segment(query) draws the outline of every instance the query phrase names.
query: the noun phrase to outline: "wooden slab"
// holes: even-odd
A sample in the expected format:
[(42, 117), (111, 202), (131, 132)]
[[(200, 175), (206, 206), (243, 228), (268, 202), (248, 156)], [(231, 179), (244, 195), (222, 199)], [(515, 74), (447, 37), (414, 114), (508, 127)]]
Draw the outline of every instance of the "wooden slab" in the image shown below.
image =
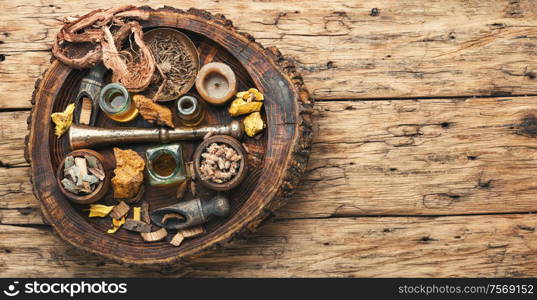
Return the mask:
[(0, 226), (0, 258), (2, 262), (1, 275), (8, 277), (24, 276), (31, 277), (174, 277), (182, 276), (193, 277), (402, 277), (537, 277), (536, 262), (537, 238), (535, 234), (537, 219), (532, 215), (490, 215), (484, 216), (445, 217), (438, 218), (418, 217), (390, 217), (303, 219), (282, 221), (264, 226), (249, 239), (234, 247), (202, 258), (195, 263), (179, 270), (168, 269), (166, 273), (124, 266), (101, 260), (97, 257), (87, 255), (63, 243), (45, 227)]
[[(293, 57), (303, 75), (315, 98), (350, 99), (405, 97), (422, 97), (486, 95), (490, 96), (535, 94), (537, 69), (535, 39), (537, 35), (537, 10), (533, 1), (472, 1), (460, 0), (430, 1), (410, 0), (385, 2), (372, 0), (352, 2), (342, 0), (322, 1), (307, 0), (291, 2), (282, 0), (257, 2), (238, 0), (224, 5), (219, 1), (205, 1), (201, 3), (192, 0), (181, 2), (182, 8), (200, 7), (214, 13), (224, 13), (242, 31), (248, 31), (266, 46), (276, 46), (285, 54)], [(85, 13), (96, 8), (117, 6), (125, 3), (119, 0), (86, 2), (82, 0), (68, 1), (52, 0), (43, 5), (31, 0), (2, 4), (4, 22), (0, 23), (0, 52), (5, 58), (0, 64), (3, 76), (0, 86), (0, 90), (9, 92), (12, 101), (0, 101), (0, 107), (11, 108), (30, 107), (32, 83), (46, 67), (52, 42), (64, 16)], [(155, 7), (163, 4), (177, 6), (177, 2), (170, 0), (161, 1), (151, 0), (143, 3)], [(256, 18), (244, 18), (244, 11), (255, 14)]]
[[(151, 16), (139, 24), (145, 28), (169, 27), (178, 29), (189, 35), (198, 48), (213, 47), (215, 55), (204, 57), (205, 52), (200, 52), (200, 61), (218, 61), (227, 63), (236, 73), (238, 91), (254, 87), (263, 92), (265, 99), (262, 112), (266, 123), (266, 128), (257, 139), (246, 137), (242, 142), (255, 151), (257, 163), (249, 159), (249, 174), (239, 187), (226, 192), (230, 199), (230, 215), (226, 218), (213, 218), (203, 225), (207, 234), (186, 241), (177, 248), (163, 240), (149, 244), (144, 242), (139, 235), (121, 229), (115, 234), (106, 234), (110, 224), (98, 219), (89, 219), (83, 206), (71, 204), (59, 190), (55, 176), (61, 160), (71, 151), (67, 134), (59, 138), (53, 135), (53, 126), (49, 116), (53, 112), (62, 111), (75, 99), (84, 72), (72, 69), (55, 60), (37, 85), (34, 94), (29, 138), (25, 142), (34, 194), (39, 199), (45, 217), (64, 240), (82, 250), (124, 263), (135, 265), (176, 265), (214, 249), (230, 245), (234, 238), (252, 231), (273, 211), (284, 204), (298, 184), (306, 165), (311, 147), (311, 115), (313, 102), (292, 62), (287, 61), (275, 47), (266, 49), (254, 42), (249, 34), (238, 32), (224, 16), (196, 9), (178, 10), (170, 7), (154, 10), (148, 7), (143, 7)], [(152, 187), (145, 182), (144, 199), (154, 208), (176, 204), (175, 187)], [(208, 107), (203, 125), (228, 124), (232, 119), (224, 108)], [(119, 124), (101, 114), (97, 119), (96, 126), (108, 128), (125, 127), (142, 128), (151, 126), (140, 117), (127, 123)], [(116, 166), (111, 147), (98, 149), (104, 157), (103, 164), (109, 172)], [(198, 141), (183, 141), (183, 158), (189, 161)], [(142, 155), (154, 142), (127, 146)], [(104, 198), (105, 203), (113, 195), (111, 190)], [(197, 94), (193, 87), (189, 93)]]

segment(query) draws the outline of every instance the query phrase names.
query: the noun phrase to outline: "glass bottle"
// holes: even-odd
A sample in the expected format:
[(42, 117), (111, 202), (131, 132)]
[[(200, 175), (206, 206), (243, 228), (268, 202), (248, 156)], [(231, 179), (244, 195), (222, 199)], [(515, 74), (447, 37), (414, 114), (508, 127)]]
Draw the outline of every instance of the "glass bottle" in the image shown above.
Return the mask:
[(99, 105), (102, 111), (110, 118), (115, 121), (120, 122), (128, 122), (134, 119), (138, 114), (138, 110), (132, 100), (129, 93), (125, 87), (118, 83), (110, 83), (104, 87), (101, 91), (99, 99)]
[(167, 145), (156, 146), (146, 150), (147, 170), (150, 185), (153, 186), (178, 184), (184, 181), (187, 177), (185, 165), (182, 152), (182, 146), (179, 144), (165, 144)]
[(176, 103), (176, 112), (178, 117), (181, 121), (183, 125), (190, 127), (194, 127), (200, 124), (203, 120), (205, 116), (205, 109), (204, 104), (195, 97), (189, 95), (185, 95), (178, 99)]

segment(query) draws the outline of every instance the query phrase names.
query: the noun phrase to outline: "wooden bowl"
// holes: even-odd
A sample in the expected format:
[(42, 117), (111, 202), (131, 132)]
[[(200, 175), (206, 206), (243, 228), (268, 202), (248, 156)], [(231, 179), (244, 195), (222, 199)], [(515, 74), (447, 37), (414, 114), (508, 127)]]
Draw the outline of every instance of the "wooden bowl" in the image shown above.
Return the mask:
[[(104, 157), (97, 152), (89, 149), (79, 149), (68, 154), (61, 162), (58, 167), (56, 175), (57, 182), (60, 189), (63, 194), (70, 200), (75, 203), (80, 204), (88, 204), (93, 203), (99, 200), (108, 192), (110, 184), (110, 177), (107, 173), (104, 167)], [(78, 195), (71, 192), (65, 189), (61, 181), (64, 177), (64, 167), (65, 161), (68, 156), (84, 156), (89, 155), (95, 157), (102, 168), (105, 174), (104, 180), (100, 182), (92, 193), (83, 195)]]
[[(204, 140), (197, 148), (193, 156), (194, 168), (196, 175), (196, 180), (200, 182), (209, 189), (217, 191), (228, 191), (238, 186), (243, 181), (246, 176), (248, 167), (247, 166), (247, 153), (239, 141), (232, 137), (228, 136), (219, 135), (217, 136), (213, 136)], [(202, 154), (208, 146), (213, 143), (224, 144), (233, 148), (236, 152), (242, 156), (237, 174), (229, 181), (221, 184), (202, 179), (200, 169)]]
[[(172, 28), (155, 28), (157, 29), (152, 29), (144, 33), (144, 40), (147, 44), (159, 33), (167, 35), (174, 36), (180, 41), (184, 49), (193, 59), (194, 67), (196, 71), (191, 77), (187, 83), (181, 87), (179, 94), (170, 95), (161, 93), (156, 100), (159, 101), (169, 101), (174, 100), (185, 94), (194, 86), (200, 65), (199, 55), (195, 45), (189, 37), (180, 31)], [(147, 94), (148, 98), (152, 98), (156, 92), (156, 89), (152, 90), (151, 88)]]
[[(139, 235), (120, 228), (115, 234), (106, 234), (111, 224), (99, 218), (88, 218), (85, 206), (76, 206), (66, 201), (55, 179), (55, 172), (64, 156), (71, 151), (66, 134), (58, 139), (54, 134), (54, 125), (50, 120), (50, 113), (64, 110), (76, 96), (80, 82), (87, 72), (73, 69), (55, 60), (37, 83), (32, 102), (33, 106), (30, 122), (30, 134), (27, 140), (26, 156), (30, 164), (34, 192), (40, 202), (44, 216), (62, 239), (79, 249), (130, 265), (161, 265), (168, 268), (172, 264), (184, 264), (208, 252), (232, 245), (235, 239), (255, 230), (276, 209), (285, 203), (297, 187), (306, 167), (312, 140), (312, 121), (313, 103), (292, 61), (284, 58), (276, 48), (263, 48), (251, 35), (239, 32), (223, 15), (212, 15), (205, 11), (193, 9), (183, 11), (168, 7), (156, 10), (145, 7), (150, 13), (150, 18), (140, 24), (146, 29), (169, 27), (184, 31), (196, 46), (202, 63), (223, 62), (231, 66), (236, 75), (238, 90), (247, 90), (254, 87), (263, 92), (265, 99), (262, 114), (267, 123), (266, 129), (255, 138), (244, 137), (241, 141), (248, 150), (248, 174), (236, 188), (226, 192), (230, 200), (230, 215), (225, 218), (213, 218), (203, 225), (205, 233), (195, 238), (185, 239), (179, 247), (175, 247), (165, 240), (151, 243), (144, 242)], [(151, 210), (171, 205), (176, 203), (177, 187), (163, 188), (151, 186), (145, 181), (143, 201), (148, 202)], [(233, 120), (226, 108), (208, 105), (203, 125), (225, 124)], [(100, 113), (94, 126), (110, 128), (123, 126), (145, 128), (155, 128), (140, 117), (130, 122), (118, 124)], [(104, 158), (105, 169), (111, 170), (116, 166), (112, 147), (98, 149)], [(155, 143), (142, 143), (117, 146), (122, 149), (132, 149), (141, 155)], [(200, 141), (184, 141), (184, 158), (189, 161)], [(200, 184), (196, 188), (198, 197), (209, 197), (215, 192)], [(172, 107), (173, 102), (161, 102), (164, 106)], [(186, 192), (184, 201), (194, 197)], [(199, 97), (194, 87), (189, 92)], [(104, 198), (112, 197), (111, 189)]]

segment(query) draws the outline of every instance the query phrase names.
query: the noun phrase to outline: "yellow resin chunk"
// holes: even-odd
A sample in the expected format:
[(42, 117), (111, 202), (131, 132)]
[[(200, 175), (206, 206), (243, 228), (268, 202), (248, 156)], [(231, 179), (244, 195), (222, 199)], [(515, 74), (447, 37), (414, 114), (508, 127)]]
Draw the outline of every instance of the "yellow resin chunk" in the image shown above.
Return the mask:
[(256, 89), (252, 88), (247, 91), (243, 91), (236, 94), (236, 98), (231, 104), (229, 110), (228, 110), (231, 116), (236, 117), (240, 115), (246, 114), (254, 112), (259, 112), (262, 107), (264, 98), (263, 94)]
[(253, 137), (264, 129), (266, 125), (261, 117), (261, 114), (258, 112), (254, 112), (244, 118), (243, 122), (244, 126), (245, 133), (250, 137)]

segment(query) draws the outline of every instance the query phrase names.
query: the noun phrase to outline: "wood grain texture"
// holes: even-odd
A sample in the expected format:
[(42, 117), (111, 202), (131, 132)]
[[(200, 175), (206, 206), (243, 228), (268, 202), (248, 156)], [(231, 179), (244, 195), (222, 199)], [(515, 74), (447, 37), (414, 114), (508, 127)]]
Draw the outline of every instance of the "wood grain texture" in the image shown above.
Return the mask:
[[(311, 158), (303, 182), (289, 204), (277, 212), (279, 218), (300, 218), (365, 215), (437, 215), (535, 211), (535, 192), (537, 184), (533, 177), (537, 169), (537, 144), (535, 126), (537, 120), (526, 119), (536, 113), (537, 97), (514, 97), (508, 98), (429, 99), (425, 100), (367, 101), (354, 102), (342, 101), (318, 102), (314, 115), (316, 126)], [(0, 207), (37, 207), (37, 202), (32, 199), (26, 168), (0, 169), (0, 174), (9, 184), (0, 186), (0, 191), (11, 194), (9, 199), (0, 197)], [(0, 114), (9, 144), (0, 143), (0, 148), (5, 149), (6, 165), (18, 161), (24, 140), (17, 129), (26, 118), (28, 112), (5, 112)]]
[[(265, 46), (276, 46), (284, 53), (293, 58), (315, 98), (347, 99), (476, 95), (516, 95), (535, 94), (537, 86), (536, 38), (537, 34), (537, 4), (531, 0), (511, 1), (476, 1), (456, 0), (434, 1), (406, 0), (379, 1), (373, 0), (351, 2), (339, 0), (317, 2), (313, 0), (252, 2), (245, 0), (222, 3), (218, 1), (191, 1), (181, 1), (182, 8), (197, 7), (216, 13), (223, 13), (242, 31), (247, 31)], [(66, 2), (53, 0), (43, 4), (30, 0), (12, 2), (4, 1), (0, 3), (3, 13), (0, 25), (0, 52), (6, 59), (0, 62), (1, 75), (0, 90), (9, 92), (13, 100), (0, 102), (2, 108), (29, 107), (32, 85), (28, 76), (35, 80), (47, 66), (51, 44), (64, 16), (80, 14), (98, 8), (116, 6), (125, 2), (118, 0), (88, 2), (80, 0)], [(156, 6), (164, 4), (178, 6), (176, 1), (131, 1), (132, 4)], [(244, 10), (255, 14), (256, 18), (244, 17)]]
[(537, 220), (533, 215), (495, 215), (490, 216), (442, 217), (438, 218), (416, 217), (405, 217), (331, 218), (320, 220), (304, 219), (282, 221), (264, 226), (250, 238), (232, 248), (201, 258), (194, 263), (179, 270), (168, 269), (165, 273), (119, 265), (84, 254), (60, 241), (47, 227), (35, 228), (1, 225), (0, 230), (0, 272), (1, 276), (56, 277), (127, 277), (131, 276), (148, 277), (166, 276), (213, 277), (394, 277), (402, 276), (423, 277), (537, 277), (536, 263), (537, 239), (535, 232)]

